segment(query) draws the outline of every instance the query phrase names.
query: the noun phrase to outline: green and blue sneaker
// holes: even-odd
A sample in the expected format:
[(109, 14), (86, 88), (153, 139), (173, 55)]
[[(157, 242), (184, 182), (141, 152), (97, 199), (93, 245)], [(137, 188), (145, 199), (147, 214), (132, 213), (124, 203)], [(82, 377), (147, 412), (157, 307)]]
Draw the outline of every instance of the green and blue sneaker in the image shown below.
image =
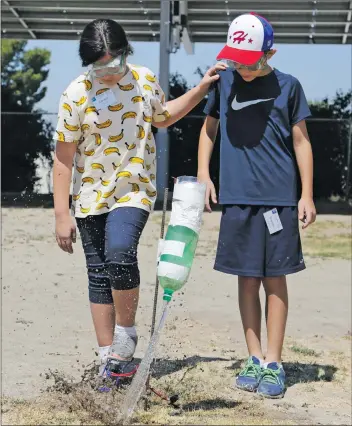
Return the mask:
[(261, 367), (261, 363), (259, 359), (254, 356), (250, 356), (247, 361), (243, 369), (236, 378), (235, 384), (237, 388), (251, 392), (253, 392), (257, 389), (260, 382), (262, 370)]
[(283, 397), (286, 389), (285, 384), (286, 375), (284, 370), (282, 364), (276, 362), (272, 362), (262, 368), (262, 373), (260, 382), (257, 391), (258, 394), (262, 396), (267, 398), (271, 398), (275, 399)]

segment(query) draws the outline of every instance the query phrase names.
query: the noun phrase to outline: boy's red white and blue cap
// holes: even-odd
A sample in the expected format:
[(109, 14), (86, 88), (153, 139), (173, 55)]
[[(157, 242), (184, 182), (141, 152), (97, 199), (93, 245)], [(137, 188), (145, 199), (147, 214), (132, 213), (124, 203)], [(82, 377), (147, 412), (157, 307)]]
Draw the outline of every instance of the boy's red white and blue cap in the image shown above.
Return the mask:
[(237, 62), (244, 65), (253, 65), (261, 59), (265, 51), (269, 50), (273, 46), (274, 36), (273, 29), (269, 22), (264, 18), (252, 12), (241, 15), (234, 19), (230, 26), (228, 33), (228, 37), (226, 45), (219, 54), (216, 59), (219, 60), (223, 59)]

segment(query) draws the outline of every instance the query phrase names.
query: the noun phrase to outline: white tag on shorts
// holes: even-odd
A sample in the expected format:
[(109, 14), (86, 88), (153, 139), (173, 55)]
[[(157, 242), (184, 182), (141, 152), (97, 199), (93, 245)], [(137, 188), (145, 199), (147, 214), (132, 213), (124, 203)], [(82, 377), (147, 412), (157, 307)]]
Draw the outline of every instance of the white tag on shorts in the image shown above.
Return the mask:
[(116, 103), (116, 99), (114, 94), (111, 89), (108, 90), (92, 98), (92, 102), (98, 111), (99, 110), (106, 109), (109, 105), (113, 105)]
[(266, 222), (270, 235), (271, 234), (275, 233), (283, 229), (283, 228), (278, 212), (276, 208), (273, 209), (265, 213), (264, 214), (264, 218)]

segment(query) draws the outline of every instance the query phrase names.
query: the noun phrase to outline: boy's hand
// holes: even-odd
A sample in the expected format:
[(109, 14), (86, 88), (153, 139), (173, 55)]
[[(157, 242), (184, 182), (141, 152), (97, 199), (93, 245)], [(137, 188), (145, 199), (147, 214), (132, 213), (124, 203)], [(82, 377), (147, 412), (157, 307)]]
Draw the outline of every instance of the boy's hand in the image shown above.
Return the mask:
[(198, 176), (198, 181), (206, 184), (205, 207), (208, 212), (212, 212), (212, 210), (210, 206), (210, 199), (215, 204), (217, 204), (217, 199), (215, 187), (210, 177), (203, 177), (199, 175)]
[(202, 89), (208, 90), (209, 86), (214, 82), (219, 79), (219, 76), (218, 71), (221, 71), (226, 70), (227, 66), (225, 63), (219, 62), (215, 65), (216, 66), (211, 67), (205, 74), (203, 78), (199, 84), (199, 87)]
[(302, 229), (303, 229), (307, 228), (310, 224), (314, 223), (316, 219), (316, 211), (313, 199), (311, 198), (304, 198), (302, 197), (299, 202), (298, 205), (299, 220), (303, 222), (303, 224)]

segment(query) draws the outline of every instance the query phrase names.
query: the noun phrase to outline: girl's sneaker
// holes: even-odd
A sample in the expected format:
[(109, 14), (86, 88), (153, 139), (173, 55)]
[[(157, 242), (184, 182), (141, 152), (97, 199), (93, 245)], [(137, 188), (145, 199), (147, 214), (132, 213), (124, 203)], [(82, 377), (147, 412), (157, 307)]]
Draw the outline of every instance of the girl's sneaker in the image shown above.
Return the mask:
[(257, 391), (258, 394), (263, 396), (263, 397), (276, 399), (284, 396), (286, 388), (285, 383), (286, 376), (282, 364), (276, 362), (272, 362), (262, 368), (262, 373), (260, 382)]
[(254, 356), (250, 356), (247, 361), (243, 369), (239, 374), (236, 379), (236, 387), (242, 390), (245, 390), (250, 392), (254, 392), (258, 387), (260, 382), (262, 370), (261, 367), (261, 363), (259, 359)]
[(133, 360), (134, 354), (138, 340), (138, 336), (132, 336), (121, 334), (119, 334), (114, 336), (113, 342), (109, 350), (106, 367), (105, 370), (105, 374), (110, 377), (131, 377), (137, 370), (138, 366)]

